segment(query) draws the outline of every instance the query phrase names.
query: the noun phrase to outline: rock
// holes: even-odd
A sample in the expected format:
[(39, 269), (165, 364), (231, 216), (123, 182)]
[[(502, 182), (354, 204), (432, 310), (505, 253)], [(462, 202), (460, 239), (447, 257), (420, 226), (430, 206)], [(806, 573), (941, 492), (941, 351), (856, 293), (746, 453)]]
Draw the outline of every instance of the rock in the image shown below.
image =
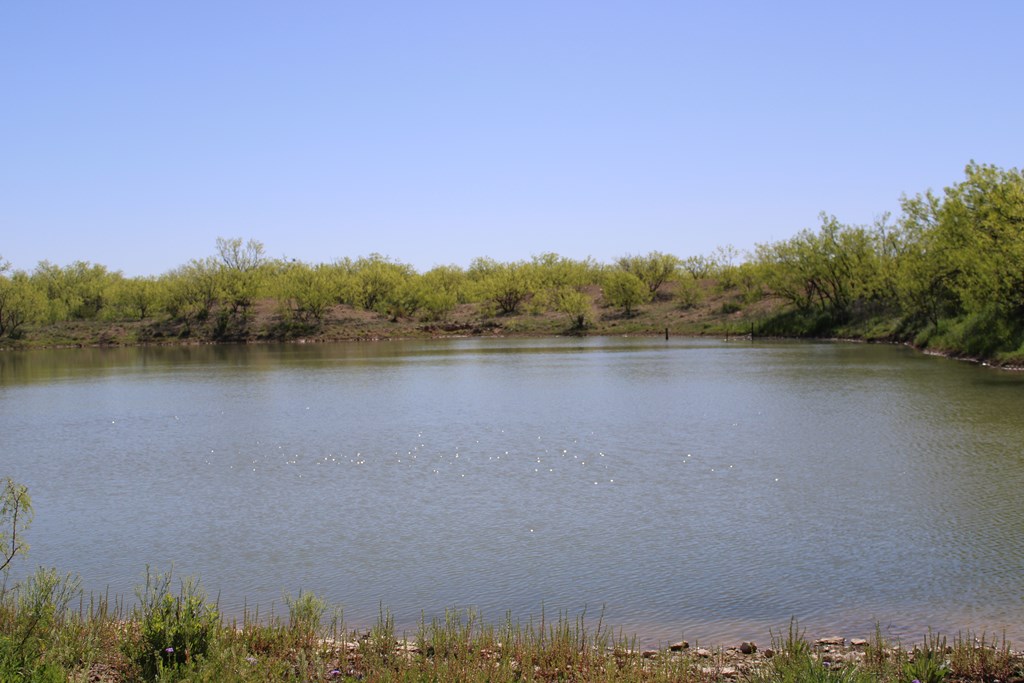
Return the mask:
[(861, 638), (852, 638), (850, 641), (851, 646), (856, 647), (865, 647), (869, 644), (868, 640)]
[(775, 651), (771, 648), (766, 648), (768, 649), (763, 650), (763, 655), (764, 653), (765, 658), (771, 658), (775, 655)]
[(749, 641), (745, 641), (741, 643), (739, 648), (740, 652), (746, 655), (754, 654), (757, 650), (756, 642)]
[(708, 650), (704, 648), (696, 648), (695, 653), (698, 657), (707, 658), (711, 657), (712, 653)]
[(725, 678), (734, 678), (738, 675), (738, 670), (734, 667), (727, 666), (721, 668), (719, 672), (720, 675)]
[(679, 651), (689, 649), (690, 645), (687, 641), (680, 641), (670, 645), (669, 648), (672, 651)]
[(823, 646), (829, 645), (836, 646), (843, 646), (845, 643), (845, 637), (834, 636), (832, 637), (821, 638), (816, 641), (816, 645)]
[(659, 654), (659, 650), (645, 650), (641, 653), (643, 658), (648, 659), (653, 659), (657, 658)]

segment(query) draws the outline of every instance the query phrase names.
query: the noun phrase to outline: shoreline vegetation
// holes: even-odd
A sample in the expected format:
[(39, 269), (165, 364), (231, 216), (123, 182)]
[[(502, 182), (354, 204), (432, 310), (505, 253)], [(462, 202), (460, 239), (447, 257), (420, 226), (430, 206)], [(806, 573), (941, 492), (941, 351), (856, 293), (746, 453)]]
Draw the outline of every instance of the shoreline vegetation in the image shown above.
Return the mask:
[(64, 267), (43, 260), (33, 271), (17, 270), (0, 258), (0, 349), (165, 344), (340, 341), (499, 335), (703, 335), (781, 338), (837, 338), (907, 344), (924, 351), (1006, 367), (1024, 367), (1024, 174), (970, 162), (963, 179), (938, 194), (929, 192), (902, 199), (899, 217), (881, 216), (870, 226), (844, 224), (824, 213), (818, 230), (804, 230), (789, 239), (759, 245), (748, 254), (726, 245), (709, 254), (683, 257), (661, 252), (622, 256), (609, 265), (547, 253), (516, 263), (477, 257), (467, 268), (447, 264), (423, 273), (380, 254), (316, 264), (267, 257), (263, 243), (239, 238), (217, 238), (215, 255), (197, 259), (159, 276), (128, 278), (101, 265), (80, 261)]
[(1024, 681), (1024, 652), (1014, 651), (1007, 641), (984, 634), (959, 634), (951, 639), (929, 631), (913, 644), (885, 637), (880, 627), (863, 638), (828, 637), (808, 638), (795, 619), (760, 645), (754, 641), (714, 646), (679, 641), (643, 649), (634, 637), (615, 631), (598, 619), (595, 625), (560, 613), (556, 619), (535, 618), (524, 624), (508, 618), (496, 624), (479, 620), (471, 611), (447, 611), (443, 617), (425, 620), (411, 633), (398, 633), (391, 615), (382, 609), (378, 622), (368, 629), (348, 629), (339, 612), (311, 593), (284, 597), (288, 615), (247, 612), (241, 621), (223, 621), (197, 581), (187, 578), (175, 583), (170, 575), (147, 571), (145, 584), (137, 589), (136, 605), (81, 594), (73, 576), (42, 568), (24, 582), (6, 590), (0, 601), (0, 681), (91, 681), (110, 683), (145, 681), (203, 681), (221, 683), (259, 681), (432, 681), (552, 682), (577, 681), (680, 683), (740, 682), (877, 683), (1012, 683)]
[(507, 615), (503, 622), (487, 623), (470, 610), (446, 610), (444, 616), (421, 620), (414, 633), (400, 633), (383, 605), (377, 622), (369, 629), (347, 629), (341, 611), (310, 592), (283, 598), (288, 615), (245, 610), (241, 621), (224, 619), (197, 580), (146, 568), (144, 583), (138, 586), (131, 606), (122, 598), (84, 594), (77, 576), (41, 567), (21, 581), (10, 582), (10, 566), (29, 552), (24, 537), (34, 515), (27, 487), (6, 478), (0, 494), (0, 680), (37, 682), (84, 681), (105, 683), (195, 681), (224, 683), (258, 681), (432, 681), (552, 682), (571, 681), (709, 683), (717, 681), (839, 683), (1011, 683), (1024, 681), (1024, 657), (1003, 638), (961, 632), (951, 639), (930, 631), (911, 644), (887, 637), (879, 624), (864, 639), (832, 636), (808, 639), (795, 619), (760, 646), (754, 641), (712, 647), (680, 640), (644, 650), (635, 637), (605, 625), (602, 613), (596, 620), (559, 613), (556, 619), (539, 618), (523, 623)]
[[(217, 613), (208, 605), (191, 614), (178, 603), (189, 599), (184, 591), (147, 612), (148, 605), (137, 606), (125, 620), (101, 600), (35, 624), (31, 637), (8, 651), (0, 672), (6, 681), (205, 681), (222, 683), (257, 681), (438, 681), (548, 682), (571, 681), (706, 683), (729, 681), (756, 683), (802, 681), (821, 683), (943, 683), (1013, 683), (1024, 680), (1024, 655), (1001, 640), (967, 634), (950, 639), (930, 632), (913, 644), (887, 640), (879, 631), (867, 638), (807, 638), (795, 621), (761, 645), (749, 640), (732, 646), (707, 647), (682, 641), (642, 650), (633, 639), (599, 626), (591, 629), (563, 615), (549, 622), (482, 624), (470, 614), (452, 612), (423, 624), (413, 633), (397, 634), (386, 612), (371, 629), (348, 630), (336, 617), (325, 623), (315, 621), (325, 606), (316, 598), (303, 594), (288, 603), (288, 616), (223, 624), (209, 618)], [(24, 615), (5, 616), (4, 632), (11, 641), (26, 628)]]

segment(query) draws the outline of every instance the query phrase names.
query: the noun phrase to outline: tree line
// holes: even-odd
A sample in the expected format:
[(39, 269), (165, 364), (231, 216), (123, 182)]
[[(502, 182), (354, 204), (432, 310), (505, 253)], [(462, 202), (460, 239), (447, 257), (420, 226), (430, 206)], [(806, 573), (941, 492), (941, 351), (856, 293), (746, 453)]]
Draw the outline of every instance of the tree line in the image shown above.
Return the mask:
[(210, 325), (214, 339), (243, 332), (257, 301), (272, 301), (283, 320), (307, 330), (319, 327), (338, 303), (391, 318), (444, 321), (462, 304), (475, 304), (483, 317), (554, 311), (565, 315), (573, 327), (584, 330), (592, 321), (594, 300), (628, 317), (656, 298), (674, 298), (682, 307), (696, 306), (709, 288), (733, 292), (741, 303), (774, 296), (788, 304), (756, 323), (763, 334), (798, 335), (844, 334), (898, 339), (981, 357), (1024, 356), (1024, 178), (1020, 171), (973, 163), (966, 166), (964, 179), (943, 190), (902, 197), (899, 216), (883, 216), (870, 225), (849, 225), (823, 213), (817, 229), (806, 229), (787, 239), (758, 245), (746, 255), (727, 245), (710, 254), (683, 258), (663, 252), (622, 256), (609, 265), (547, 253), (525, 261), (501, 262), (481, 256), (465, 268), (448, 264), (420, 273), (407, 264), (378, 254), (317, 264), (267, 257), (263, 243), (239, 238), (217, 238), (214, 255), (192, 261), (159, 276), (128, 278), (99, 264), (76, 262), (64, 267), (43, 261), (32, 271), (14, 270), (0, 258), (0, 337), (17, 338), (30, 326), (82, 320), (120, 321), (168, 319), (189, 327)]
[(685, 260), (655, 251), (643, 256), (625, 256), (606, 266), (591, 259), (577, 260), (546, 252), (527, 261), (501, 262), (485, 257), (475, 258), (467, 268), (445, 264), (420, 273), (411, 266), (379, 254), (315, 264), (267, 257), (263, 243), (239, 238), (217, 238), (215, 255), (193, 260), (160, 276), (128, 278), (101, 265), (79, 261), (63, 267), (44, 261), (29, 273), (0, 262), (0, 335), (16, 339), (28, 326), (86, 320), (114, 322), (148, 320), (162, 317), (187, 324), (209, 324), (235, 330), (250, 318), (255, 302), (272, 300), (282, 318), (314, 327), (322, 323), (334, 305), (342, 304), (398, 320), (444, 321), (460, 304), (476, 304), (483, 317), (552, 311), (566, 314), (581, 328), (589, 321), (592, 298), (587, 289), (600, 289), (606, 302), (628, 314), (654, 298), (665, 283), (681, 279), (685, 267), (697, 278), (713, 277), (731, 267), (712, 255)]
[(844, 328), (864, 330), (876, 326), (890, 337), (976, 357), (993, 358), (1007, 357), (1024, 358), (1024, 176), (1019, 170), (972, 163), (965, 168), (965, 179), (944, 189), (941, 194), (930, 191), (901, 199), (901, 214), (893, 220), (885, 215), (872, 226), (843, 225), (832, 216), (823, 215), (818, 231), (804, 230), (788, 240), (758, 246), (754, 258), (768, 288), (791, 303), (792, 309), (772, 322), (784, 330), (788, 326), (814, 335)]

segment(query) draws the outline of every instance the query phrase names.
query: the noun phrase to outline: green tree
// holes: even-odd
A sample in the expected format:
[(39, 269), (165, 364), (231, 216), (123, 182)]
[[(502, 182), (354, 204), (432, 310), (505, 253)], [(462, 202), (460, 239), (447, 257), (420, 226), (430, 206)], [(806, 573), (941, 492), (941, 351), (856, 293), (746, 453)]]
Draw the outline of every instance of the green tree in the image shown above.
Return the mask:
[(582, 291), (588, 285), (599, 285), (601, 280), (601, 267), (590, 258), (580, 261), (560, 256), (555, 253), (547, 253), (532, 257), (531, 261), (522, 266), (527, 270), (532, 292), (530, 303), (531, 312), (541, 312), (545, 310), (552, 310), (558, 312), (564, 290)]
[(159, 306), (160, 298), (158, 281), (152, 277), (124, 278), (114, 286), (111, 293), (111, 301), (108, 309), (111, 319), (134, 320), (143, 320), (152, 316)]
[(499, 263), (487, 258), (478, 258), (471, 263), (469, 274), (475, 285), (479, 300), (493, 304), (501, 314), (510, 315), (517, 312), (521, 304), (534, 294), (535, 290), (530, 266), (521, 262), (515, 263)]
[(924, 320), (933, 330), (919, 329), (917, 341), (974, 356), (993, 357), (1004, 352), (1024, 353), (1024, 177), (1018, 169), (1004, 171), (996, 167), (971, 163), (966, 167), (964, 180), (945, 189), (941, 196), (928, 193), (904, 201), (903, 229), (916, 238), (900, 266), (899, 292), (910, 322)]
[(217, 256), (219, 261), (221, 295), (232, 316), (246, 315), (253, 302), (257, 298), (262, 282), (262, 272), (266, 263), (264, 245), (253, 238), (244, 243), (242, 238), (228, 238), (218, 237), (216, 241)]
[(403, 318), (411, 318), (424, 306), (429, 293), (423, 285), (420, 275), (414, 273), (400, 282), (390, 293), (386, 302), (386, 311), (393, 322)]
[(703, 299), (704, 293), (698, 280), (689, 276), (679, 278), (677, 282), (677, 286), (675, 294), (675, 299), (681, 309), (690, 309), (696, 307)]
[(21, 334), (23, 326), (35, 321), (46, 306), (46, 301), (43, 294), (29, 276), (24, 271), (15, 271), (8, 276), (0, 269), (0, 337), (15, 338)]
[(717, 278), (719, 288), (723, 290), (731, 289), (736, 286), (737, 262), (741, 257), (740, 251), (732, 244), (716, 247), (714, 254), (708, 259), (711, 266), (711, 276)]
[(549, 289), (556, 290), (566, 287), (578, 289), (590, 284), (597, 284), (600, 280), (601, 268), (590, 258), (580, 261), (561, 256), (555, 253), (545, 253), (538, 256), (533, 256), (528, 265), (531, 272), (531, 278), (536, 289), (541, 290)]
[(736, 287), (738, 287), (742, 295), (743, 300), (749, 303), (755, 302), (762, 298), (764, 279), (761, 267), (757, 264), (751, 261), (747, 261), (735, 267), (733, 278)]
[(288, 315), (305, 323), (321, 324), (327, 312), (337, 299), (338, 294), (335, 290), (332, 268), (323, 264), (314, 266), (298, 262), (284, 264), (275, 279), (277, 286), (277, 297)]
[(965, 168), (965, 180), (946, 189), (939, 217), (939, 235), (953, 248), (952, 259), (957, 268), (955, 287), (965, 307), (971, 312), (992, 306), (1000, 316), (1008, 318), (1024, 315), (1024, 177), (1018, 169), (1005, 171), (990, 165), (980, 165), (973, 162)]
[(942, 200), (930, 192), (910, 198), (904, 197), (901, 201), (902, 214), (897, 223), (897, 229), (883, 241), (884, 249), (893, 256), (886, 260), (885, 276), (892, 278), (897, 299), (903, 313), (914, 326), (924, 323), (938, 327), (940, 319), (956, 315), (961, 306), (956, 284), (959, 274), (954, 245), (943, 236), (939, 228)]
[(188, 323), (206, 321), (222, 294), (220, 266), (215, 259), (210, 257), (200, 260), (195, 258), (187, 264), (167, 273), (160, 279), (163, 297), (162, 306), (172, 318)]
[(656, 251), (652, 251), (645, 256), (637, 255), (629, 255), (618, 258), (616, 262), (619, 268), (638, 277), (647, 287), (652, 296), (656, 295), (661, 286), (674, 278), (680, 262), (678, 258), (670, 254), (666, 254)]
[(66, 281), (65, 274), (61, 267), (46, 260), (39, 263), (33, 272), (32, 277), (34, 283), (44, 295), (46, 302), (46, 309), (42, 318), (48, 322), (55, 322), (69, 319), (71, 308), (76, 305), (70, 286)]
[(571, 324), (571, 330), (575, 332), (582, 332), (593, 323), (592, 299), (584, 293), (570, 287), (564, 287), (557, 290), (553, 298), (555, 310), (568, 316)]
[(699, 256), (692, 256), (682, 260), (680, 264), (681, 268), (690, 274), (693, 279), (697, 280), (709, 278), (717, 266), (714, 257), (697, 255)]
[(444, 320), (456, 307), (460, 303), (465, 303), (468, 299), (468, 281), (466, 273), (458, 266), (451, 265), (447, 266), (436, 266), (416, 279), (417, 284), (421, 289), (420, 306), (424, 320)]
[(110, 300), (110, 294), (117, 284), (123, 277), (120, 272), (109, 272), (105, 266), (81, 261), (76, 261), (65, 269), (72, 289), (76, 294), (77, 305), (71, 311), (72, 318), (79, 319), (94, 319), (100, 316)]
[(771, 289), (803, 311), (815, 310), (830, 315), (836, 322), (848, 319), (855, 302), (860, 302), (870, 298), (877, 278), (877, 260), (873, 236), (865, 227), (841, 225), (835, 217), (821, 214), (822, 225), (817, 232), (805, 230), (788, 240), (766, 245), (758, 245), (756, 253), (757, 266)]
[(653, 295), (648, 286), (635, 274), (628, 271), (617, 269), (609, 269), (604, 278), (602, 290), (604, 300), (610, 305), (621, 309), (626, 316), (632, 316), (636, 307), (650, 301)]
[(95, 319), (109, 302), (111, 291), (123, 276), (118, 272), (110, 273), (105, 266), (82, 261), (77, 261), (64, 268), (46, 261), (41, 261), (31, 276), (47, 299), (47, 319), (52, 322), (74, 319)]
[(334, 298), (335, 303), (348, 305), (354, 307), (359, 307), (358, 298), (358, 290), (355, 272), (355, 265), (353, 261), (346, 257), (327, 264), (320, 265), (329, 290)]
[(359, 259), (351, 266), (353, 304), (366, 310), (372, 310), (382, 314), (392, 315), (396, 310), (396, 296), (400, 287), (415, 274), (410, 266), (375, 253)]

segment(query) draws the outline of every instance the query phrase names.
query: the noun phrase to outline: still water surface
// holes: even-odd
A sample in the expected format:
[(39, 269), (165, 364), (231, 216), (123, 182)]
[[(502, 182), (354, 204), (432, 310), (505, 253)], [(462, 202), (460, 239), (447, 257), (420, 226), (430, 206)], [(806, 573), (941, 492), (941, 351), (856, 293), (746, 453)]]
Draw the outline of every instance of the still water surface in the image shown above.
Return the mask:
[(36, 508), (29, 562), (80, 573), (88, 589), (132, 596), (148, 564), (198, 576), (228, 615), (258, 604), (262, 614), (302, 588), (343, 606), (348, 625), (372, 624), (382, 604), (404, 629), (451, 608), (474, 608), (488, 621), (559, 614), (597, 616), (653, 644), (679, 638), (726, 643), (749, 637), (764, 639), (794, 616), (813, 634), (867, 635), (877, 622), (891, 634), (919, 638), (924, 629), (985, 629), (1024, 641), (1024, 377), (882, 346), (643, 339), (471, 340), (361, 344), (66, 350), (0, 353), (0, 473), (29, 484)]

